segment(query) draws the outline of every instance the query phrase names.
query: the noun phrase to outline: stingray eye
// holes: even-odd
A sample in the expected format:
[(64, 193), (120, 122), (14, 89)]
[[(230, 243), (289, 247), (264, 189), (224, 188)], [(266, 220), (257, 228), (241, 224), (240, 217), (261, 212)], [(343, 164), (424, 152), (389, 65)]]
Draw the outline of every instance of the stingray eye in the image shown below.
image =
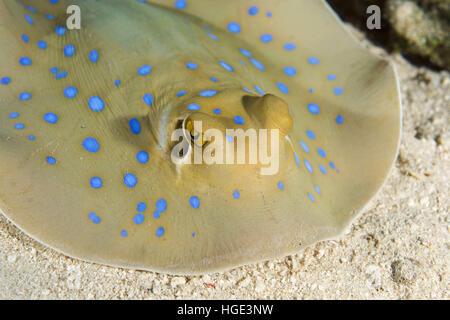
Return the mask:
[(214, 140), (205, 133), (208, 128), (217, 128), (221, 126), (209, 116), (202, 113), (191, 113), (184, 118), (177, 121), (171, 136), (172, 142), (170, 146), (172, 160), (177, 164), (182, 164), (188, 162), (193, 153), (193, 150), (197, 148), (204, 149), (210, 142)]
[(185, 128), (184, 128), (189, 134), (191, 143), (199, 147), (204, 147), (207, 143), (208, 142), (206, 138), (204, 133), (199, 131), (195, 127), (193, 122), (192, 119), (188, 118), (185, 124)]
[(205, 148), (209, 144), (215, 139), (209, 134), (209, 130), (214, 129), (219, 131), (225, 135), (226, 129), (225, 125), (221, 121), (216, 118), (204, 113), (198, 112), (187, 115), (182, 124), (182, 128), (184, 129), (185, 135), (186, 140), (190, 141), (192, 147)]

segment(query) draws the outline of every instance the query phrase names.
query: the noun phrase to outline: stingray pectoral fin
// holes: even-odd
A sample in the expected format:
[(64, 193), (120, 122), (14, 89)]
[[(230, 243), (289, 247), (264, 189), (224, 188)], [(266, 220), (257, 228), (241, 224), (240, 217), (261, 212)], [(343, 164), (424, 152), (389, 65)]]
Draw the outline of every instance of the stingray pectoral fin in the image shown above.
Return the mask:
[[(123, 94), (116, 81), (123, 74), (123, 87), (141, 76), (137, 73), (138, 67), (144, 65), (144, 61), (135, 58), (132, 53), (121, 56), (122, 49), (115, 44), (105, 44), (104, 39), (93, 33), (84, 33), (87, 29), (70, 31), (65, 28), (67, 3), (61, 0), (57, 4), (29, 1), (1, 1), (0, 6), (0, 78), (4, 79), (0, 85), (0, 210), (19, 227), (34, 238), (59, 251), (80, 259), (118, 265), (127, 264), (124, 260), (133, 261), (133, 257), (119, 258), (113, 262), (104, 257), (116, 256), (121, 251), (126, 251), (124, 242), (113, 243), (121, 238), (121, 232), (134, 224), (133, 219), (139, 199), (128, 204), (128, 209), (116, 195), (116, 191), (125, 194), (131, 190), (124, 182), (125, 177), (132, 177), (126, 182), (130, 187), (133, 181), (129, 164), (118, 168), (117, 163), (131, 163), (136, 167), (143, 165), (139, 162), (146, 160), (143, 152), (137, 160), (137, 153), (150, 149), (151, 134), (147, 130), (138, 136), (131, 131), (129, 121), (147, 117), (148, 106), (130, 111), (122, 107), (133, 102), (127, 100), (138, 96), (141, 104), (143, 94), (132, 90), (132, 94)], [(129, 58), (137, 64), (126, 75), (118, 65)], [(116, 220), (107, 218), (108, 212), (114, 212), (117, 217), (123, 217), (124, 224), (116, 224)], [(117, 176), (114, 182), (106, 178), (111, 174)], [(152, 236), (159, 226), (153, 225)], [(94, 51), (100, 56), (97, 62)], [(139, 257), (139, 251), (132, 254)]]

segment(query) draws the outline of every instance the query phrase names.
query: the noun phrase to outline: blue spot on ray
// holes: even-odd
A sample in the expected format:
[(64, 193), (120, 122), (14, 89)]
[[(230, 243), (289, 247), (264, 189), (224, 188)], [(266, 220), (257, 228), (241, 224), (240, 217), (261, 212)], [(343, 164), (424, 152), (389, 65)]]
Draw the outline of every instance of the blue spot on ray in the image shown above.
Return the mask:
[(221, 61), (219, 62), (222, 67), (231, 72), (234, 72), (234, 69), (227, 63), (223, 61)]
[(284, 68), (284, 71), (286, 75), (291, 76), (291, 77), (296, 75), (297, 74), (297, 70), (293, 67), (292, 66), (288, 66)]
[(146, 93), (145, 95), (144, 93), (143, 99), (145, 103), (149, 106), (152, 106), (153, 104), (154, 99), (152, 95), (150, 93)]
[(24, 16), (26, 20), (29, 24), (33, 24), (34, 23), (31, 17), (27, 14), (24, 15)]
[(344, 91), (343, 90), (343, 89), (339, 87), (335, 87), (337, 88), (333, 88), (335, 89), (333, 90), (335, 95), (342, 95)]
[(207, 35), (214, 40), (216, 40), (217, 42), (218, 38), (218, 37), (213, 34), (208, 32)]
[(88, 218), (95, 224), (99, 224), (101, 222), (101, 218), (94, 213), (92, 211), (90, 214), (89, 212)]
[(35, 13), (37, 13), (37, 10), (33, 7), (29, 6), (25, 7), (32, 12)]
[(307, 169), (310, 173), (313, 173), (313, 170), (311, 165), (308, 160), (304, 159), (306, 160), (304, 162)]
[(235, 116), (234, 118), (234, 122), (239, 125), (243, 125), (245, 123), (245, 119), (243, 117), (239, 116)]
[(95, 189), (100, 189), (103, 185), (102, 179), (98, 177), (93, 177), (92, 179), (91, 177), (90, 183), (91, 187)]
[(145, 151), (139, 151), (136, 156), (137, 161), (142, 164), (146, 164), (149, 160), (149, 154)]
[(337, 124), (342, 125), (344, 122), (344, 117), (342, 115), (338, 115), (336, 118), (336, 120), (335, 118)]
[(4, 77), (0, 79), (0, 83), (3, 85), (7, 85), (11, 82), (11, 78), (9, 77)]
[(63, 36), (66, 32), (66, 28), (63, 26), (56, 26), (55, 29), (56, 34), (60, 36)]
[(74, 45), (70, 44), (69, 44), (65, 46), (63, 51), (65, 56), (68, 57), (72, 57), (75, 53), (76, 50)]
[(68, 73), (68, 72), (64, 70), (65, 71), (57, 72), (55, 75), (55, 79), (57, 80), (67, 77)]
[(315, 184), (315, 189), (318, 194), (319, 194), (320, 196), (321, 192), (320, 188), (316, 185)]
[(163, 227), (158, 227), (156, 233), (156, 235), (158, 238), (163, 236), (165, 233), (165, 231)]
[(187, 64), (186, 62), (186, 67), (189, 69), (194, 70), (198, 68), (198, 65), (192, 62), (188, 62)]
[(320, 60), (318, 58), (314, 57), (310, 57), (309, 59), (308, 57), (308, 61), (311, 65), (315, 65), (319, 64)]
[(94, 224), (99, 224), (101, 222), (101, 218), (97, 216), (93, 218), (92, 221)]
[(305, 142), (301, 141), (300, 140), (300, 144), (303, 149), (306, 153), (309, 153), (309, 148)]
[(46, 162), (51, 165), (55, 165), (56, 163), (56, 159), (54, 157), (50, 156), (49, 155), (46, 159)]
[(32, 64), (32, 60), (28, 57), (22, 57), (19, 59), (19, 63), (23, 66), (28, 66)]
[(307, 130), (306, 133), (309, 139), (310, 138), (311, 140), (315, 140), (316, 138), (316, 136), (314, 132), (310, 130)]
[(212, 97), (216, 95), (217, 93), (217, 91), (213, 90), (204, 90), (206, 91), (202, 91), (199, 95), (202, 97)]
[(39, 40), (37, 43), (38, 48), (42, 49), (40, 50), (45, 50), (47, 47), (48, 46), (46, 42), (42, 40)]
[(65, 97), (70, 99), (75, 98), (78, 92), (77, 88), (73, 87), (74, 86), (70, 86), (64, 89), (64, 95)]
[(227, 27), (228, 31), (232, 33), (240, 33), (241, 31), (241, 27), (238, 23), (234, 22), (230, 22)]
[(90, 52), (89, 57), (90, 61), (94, 63), (98, 62), (99, 56), (98, 51), (94, 49)]
[(180, 9), (181, 10), (186, 8), (187, 6), (187, 2), (184, 0), (176, 0), (174, 4), (174, 6), (176, 9)]
[(150, 74), (150, 73), (152, 69), (150, 65), (144, 65), (140, 67), (137, 72), (140, 75), (145, 76), (149, 74)]
[(100, 97), (97, 96), (93, 96), (89, 98), (88, 104), (91, 110), (97, 112), (104, 110), (105, 106), (104, 102), (103, 101)]
[(326, 156), (326, 152), (322, 149), (318, 148), (320, 149), (317, 149), (317, 151), (320, 157), (321, 156), (323, 158), (327, 157)]
[(131, 120), (130, 118), (129, 124), (130, 130), (132, 133), (137, 135), (140, 134), (141, 130), (141, 125), (138, 119), (134, 118), (132, 118)]
[(250, 58), (251, 63), (257, 68), (262, 71), (265, 71), (265, 68), (263, 64), (257, 60), (252, 58), (251, 60)]
[(289, 88), (284, 84), (280, 82), (277, 82), (276, 84), (278, 88), (281, 92), (285, 94), (289, 94)]
[(308, 105), (308, 110), (310, 113), (315, 115), (320, 113), (320, 108), (317, 104), (311, 103), (309, 104)]
[(140, 212), (145, 212), (147, 208), (147, 204), (144, 202), (140, 202), (137, 206), (137, 211)]
[(263, 34), (262, 36), (261, 34), (260, 40), (265, 43), (268, 43), (272, 41), (273, 40), (273, 36), (270, 34)]
[(196, 196), (192, 196), (189, 200), (189, 202), (192, 208), (197, 209), (198, 209), (200, 205), (200, 201), (198, 197)]
[(254, 87), (257, 92), (261, 95), (265, 95), (265, 92), (259, 87), (255, 85)]
[(137, 214), (133, 217), (133, 220), (136, 225), (140, 225), (144, 222), (145, 218), (145, 216), (141, 213)]
[(240, 192), (237, 190), (236, 189), (233, 193), (233, 198), (235, 199), (239, 199), (240, 197)]
[(187, 109), (192, 111), (196, 111), (200, 110), (200, 106), (198, 104), (194, 103), (193, 103), (189, 105), (188, 104)]
[(256, 15), (257, 13), (258, 15), (259, 9), (257, 6), (251, 6), (248, 11), (248, 14), (252, 16)]
[(100, 145), (96, 139), (89, 137), (90, 138), (86, 138), (83, 142), (82, 145), (86, 151), (94, 153), (98, 152), (100, 148)]
[(23, 92), (19, 94), (19, 100), (23, 100), (23, 101), (31, 99), (32, 96), (31, 93), (25, 92)]
[(252, 57), (252, 53), (249, 51), (245, 49), (241, 48), (239, 49), (241, 53), (245, 56), (250, 57)]
[(291, 51), (296, 49), (298, 47), (293, 43), (287, 43), (284, 45), (284, 49), (288, 51)]
[(165, 199), (159, 199), (155, 204), (157, 211), (161, 213), (165, 212), (167, 208), (167, 203)]
[(296, 152), (294, 152), (294, 156), (297, 166), (301, 167), (300, 166), (300, 161)]
[(56, 124), (58, 121), (58, 116), (56, 114), (52, 113), (46, 113), (43, 118), (45, 122), (52, 124)]
[(137, 178), (134, 174), (128, 173), (124, 175), (124, 184), (129, 188), (134, 188), (137, 184)]

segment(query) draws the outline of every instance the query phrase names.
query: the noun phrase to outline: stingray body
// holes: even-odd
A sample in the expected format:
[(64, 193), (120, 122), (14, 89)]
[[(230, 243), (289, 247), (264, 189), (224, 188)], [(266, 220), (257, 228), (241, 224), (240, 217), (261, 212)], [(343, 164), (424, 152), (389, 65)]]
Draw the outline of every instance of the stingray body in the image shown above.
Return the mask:
[[(240, 265), (293, 253), (314, 242), (339, 235), (383, 183), (396, 156), (399, 140), (401, 114), (396, 74), (389, 63), (366, 52), (346, 32), (324, 2), (315, 0), (253, 1), (234, 0), (230, 1), (193, 0), (189, 1), (88, 0), (70, 1), (81, 8), (81, 30), (67, 30), (67, 3), (63, 1), (7, 1), (0, 3), (0, 210), (19, 227), (34, 238), (63, 253), (83, 260), (115, 266), (178, 274), (196, 274), (228, 269)], [(188, 165), (181, 154), (179, 163), (171, 160), (174, 145), (170, 134), (178, 127), (187, 128), (195, 120), (202, 120), (205, 128), (280, 129), (279, 171), (272, 175), (261, 175), (262, 165)]]

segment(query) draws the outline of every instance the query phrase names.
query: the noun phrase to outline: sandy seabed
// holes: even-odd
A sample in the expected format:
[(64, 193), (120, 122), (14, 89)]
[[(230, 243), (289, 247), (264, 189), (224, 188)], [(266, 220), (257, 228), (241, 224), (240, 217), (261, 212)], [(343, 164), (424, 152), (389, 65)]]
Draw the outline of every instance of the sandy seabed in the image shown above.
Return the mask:
[(400, 76), (403, 105), (403, 135), (399, 156), (389, 178), (383, 188), (349, 229), (340, 239), (321, 242), (290, 257), (237, 268), (228, 272), (197, 277), (181, 277), (107, 267), (78, 261), (62, 255), (32, 240), (0, 215), (0, 299), (7, 299), (449, 299), (449, 230), (448, 215), (450, 203), (449, 198), (450, 164), (449, 157), (450, 77), (448, 72), (436, 72), (412, 66), (399, 55), (387, 56), (383, 50), (374, 47), (365, 41), (363, 36), (352, 29), (356, 36), (375, 53), (391, 58)]

